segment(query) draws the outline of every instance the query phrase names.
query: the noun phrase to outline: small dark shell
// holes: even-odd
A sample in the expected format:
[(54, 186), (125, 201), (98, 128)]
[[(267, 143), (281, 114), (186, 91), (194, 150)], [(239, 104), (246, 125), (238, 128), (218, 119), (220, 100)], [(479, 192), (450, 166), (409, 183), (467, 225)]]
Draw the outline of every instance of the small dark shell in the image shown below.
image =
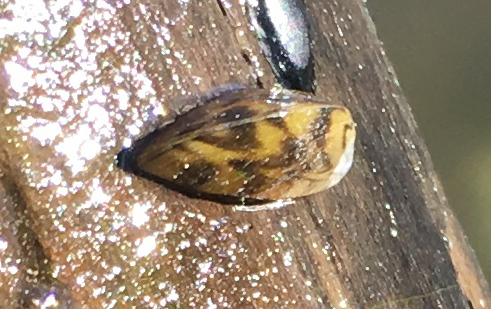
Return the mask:
[(304, 4), (302, 0), (279, 0), (271, 1), (259, 0), (256, 2), (249, 1), (248, 6), (251, 22), (255, 29), (263, 52), (270, 64), (275, 74), (278, 81), (284, 88), (312, 92), (314, 87), (314, 71), (310, 46), (309, 29), (306, 16)]

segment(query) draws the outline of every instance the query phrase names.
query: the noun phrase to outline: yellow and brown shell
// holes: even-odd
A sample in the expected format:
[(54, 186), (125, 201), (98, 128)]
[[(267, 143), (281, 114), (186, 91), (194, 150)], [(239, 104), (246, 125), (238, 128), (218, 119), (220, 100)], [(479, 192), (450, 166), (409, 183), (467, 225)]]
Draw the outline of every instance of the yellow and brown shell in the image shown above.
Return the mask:
[(136, 143), (131, 152), (130, 168), (135, 173), (165, 184), (172, 188), (196, 196), (227, 201), (239, 200), (252, 203), (305, 196), (322, 191), (338, 183), (350, 169), (353, 158), (355, 135), (355, 125), (348, 109), (310, 99), (301, 93), (291, 91), (275, 94), (262, 90), (241, 89), (224, 93), (177, 117), (174, 122), (154, 132)]

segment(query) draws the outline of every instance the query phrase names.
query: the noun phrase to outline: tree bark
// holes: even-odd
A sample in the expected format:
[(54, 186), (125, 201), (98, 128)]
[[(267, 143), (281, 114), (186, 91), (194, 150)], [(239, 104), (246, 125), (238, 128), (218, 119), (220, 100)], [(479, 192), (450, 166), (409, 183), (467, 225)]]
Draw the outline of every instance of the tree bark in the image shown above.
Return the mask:
[[(322, 193), (295, 200), (294, 204), (274, 211), (237, 212), (227, 205), (192, 199), (115, 168), (114, 158), (126, 143), (150, 132), (163, 121), (176, 101), (189, 94), (206, 93), (219, 85), (232, 84), (269, 88), (276, 80), (249, 25), (244, 7), (237, 1), (141, 1), (129, 4), (87, 5), (74, 17), (70, 10), (46, 6), (51, 24), (58, 18), (67, 24), (55, 40), (43, 32), (39, 38), (17, 34), (4, 38), (0, 56), (3, 74), (0, 81), (2, 92), (0, 179), (1, 212), (0, 236), (9, 250), (2, 250), (1, 265), (13, 265), (17, 271), (2, 272), (0, 293), (1, 305), (23, 306), (54, 293), (62, 306), (80, 308), (174, 307), (289, 308), (486, 308), (491, 302), (489, 290), (474, 255), (446, 201), (423, 140), (365, 7), (358, 1), (306, 1), (317, 84), (316, 97), (349, 107), (357, 123), (356, 157), (353, 168), (339, 185)], [(26, 86), (16, 86), (15, 64), (26, 69)], [(27, 59), (37, 55), (45, 66), (35, 66)], [(41, 131), (46, 127), (58, 133)], [(155, 116), (162, 108), (163, 116)]]

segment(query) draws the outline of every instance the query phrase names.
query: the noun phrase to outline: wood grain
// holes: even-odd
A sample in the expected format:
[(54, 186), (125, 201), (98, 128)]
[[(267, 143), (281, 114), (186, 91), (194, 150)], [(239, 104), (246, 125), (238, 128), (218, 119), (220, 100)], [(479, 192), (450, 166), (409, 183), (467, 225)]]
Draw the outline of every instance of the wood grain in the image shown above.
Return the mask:
[[(73, 94), (81, 89), (83, 95), (66, 100), (63, 110), (43, 111), (37, 106), (13, 108), (2, 98), (0, 145), (4, 153), (1, 195), (10, 196), (5, 186), (14, 182), (20, 198), (5, 197), (1, 211), (18, 211), (19, 202), (29, 214), (29, 228), (52, 271), (56, 270), (56, 286), (63, 286), (59, 299), (65, 307), (88, 308), (172, 307), (183, 308), (211, 306), (237, 308), (485, 308), (491, 301), (489, 290), (474, 255), (449, 207), (414, 119), (365, 7), (358, 1), (306, 1), (317, 82), (316, 94), (319, 98), (348, 107), (354, 115), (358, 134), (354, 167), (343, 181), (331, 190), (301, 199), (283, 209), (250, 213), (233, 211), (230, 206), (189, 198), (114, 168), (114, 159), (134, 125), (140, 121), (140, 136), (149, 132), (166, 119), (147, 115), (157, 101), (167, 113), (185, 95), (208, 92), (219, 85), (234, 84), (268, 88), (275, 83), (274, 75), (262, 55), (256, 38), (250, 30), (244, 8), (237, 1), (223, 2), (209, 0), (188, 2), (148, 1), (110, 6), (107, 12), (111, 18), (96, 17), (104, 8), (88, 5), (70, 27), (85, 34), (88, 54), (96, 57), (99, 65), (94, 72), (95, 78), (75, 89), (68, 80), (80, 61), (77, 57), (80, 48), (67, 36), (51, 49), (13, 39), (19, 46), (25, 44), (40, 52), (48, 64), (63, 60), (72, 65), (62, 66), (60, 82), (49, 89), (63, 89)], [(58, 146), (87, 122), (92, 126), (82, 101), (100, 86), (104, 87), (105, 100), (92, 100), (108, 112), (111, 132), (108, 137), (96, 135), (103, 130), (93, 127), (92, 135), (103, 146), (97, 156), (86, 160), (84, 172), (72, 173)], [(23, 117), (30, 116), (59, 122), (62, 134), (44, 144), (31, 133), (19, 130)], [(60, 170), (62, 182), (37, 185), (34, 181), (46, 173), (48, 165)], [(135, 224), (131, 215), (137, 206), (151, 205), (146, 211), (149, 217), (142, 225)], [(17, 275), (2, 278), (20, 297), (25, 289)], [(144, 239), (155, 239), (155, 249), (147, 255), (138, 252)], [(28, 102), (46, 94), (38, 88), (30, 87), (24, 97)], [(128, 109), (122, 109), (115, 95), (120, 90), (129, 94)], [(138, 94), (145, 84), (135, 77), (143, 75), (149, 80), (151, 90), (143, 97)], [(2, 51), (1, 62), (11, 61), (15, 48)], [(10, 97), (8, 76), (4, 73), (0, 85)], [(59, 196), (59, 188), (77, 185), (78, 189)], [(127, 72), (128, 66), (142, 75), (125, 75), (121, 83), (121, 72)], [(27, 247), (18, 233), (11, 244)], [(102, 200), (94, 200), (94, 192), (103, 191)], [(106, 44), (106, 39), (117, 33), (114, 44)], [(0, 230), (6, 240), (15, 236)], [(24, 266), (33, 264), (31, 257), (26, 257)], [(51, 282), (33, 280), (33, 286)], [(70, 300), (63, 301), (66, 290), (71, 294)]]

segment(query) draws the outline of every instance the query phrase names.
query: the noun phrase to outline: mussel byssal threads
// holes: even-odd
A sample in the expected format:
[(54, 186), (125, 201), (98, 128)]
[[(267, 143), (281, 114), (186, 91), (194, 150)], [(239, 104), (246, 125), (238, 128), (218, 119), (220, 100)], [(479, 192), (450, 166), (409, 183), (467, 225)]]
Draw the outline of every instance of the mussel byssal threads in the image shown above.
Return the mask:
[(274, 94), (264, 90), (240, 89), (224, 93), (176, 117), (173, 122), (153, 132), (135, 143), (134, 147), (121, 153), (118, 164), (123, 168), (189, 195), (229, 203), (238, 202), (255, 203), (304, 196), (322, 191), (338, 183), (350, 169), (353, 159), (355, 136), (355, 125), (349, 110), (341, 106), (326, 104), (309, 98), (300, 92), (290, 91)]

